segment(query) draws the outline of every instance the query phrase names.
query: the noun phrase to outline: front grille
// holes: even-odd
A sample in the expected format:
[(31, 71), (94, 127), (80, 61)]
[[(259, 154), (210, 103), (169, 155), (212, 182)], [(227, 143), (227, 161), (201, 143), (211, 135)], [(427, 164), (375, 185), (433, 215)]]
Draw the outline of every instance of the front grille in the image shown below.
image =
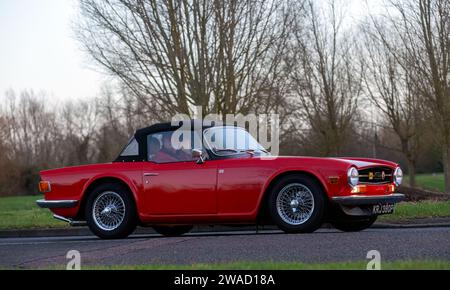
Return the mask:
[(359, 171), (359, 183), (362, 184), (384, 184), (392, 182), (393, 169), (386, 167), (375, 167), (373, 168), (368, 168), (360, 170)]

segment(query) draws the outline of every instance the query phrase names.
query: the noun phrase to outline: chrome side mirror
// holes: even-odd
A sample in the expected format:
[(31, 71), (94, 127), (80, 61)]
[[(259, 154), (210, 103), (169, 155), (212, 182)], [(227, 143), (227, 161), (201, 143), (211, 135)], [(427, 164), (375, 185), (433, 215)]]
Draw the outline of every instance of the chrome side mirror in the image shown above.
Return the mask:
[(195, 161), (196, 160), (197, 165), (198, 164), (203, 164), (205, 161), (204, 155), (202, 150), (200, 149), (193, 149), (192, 152), (192, 157)]

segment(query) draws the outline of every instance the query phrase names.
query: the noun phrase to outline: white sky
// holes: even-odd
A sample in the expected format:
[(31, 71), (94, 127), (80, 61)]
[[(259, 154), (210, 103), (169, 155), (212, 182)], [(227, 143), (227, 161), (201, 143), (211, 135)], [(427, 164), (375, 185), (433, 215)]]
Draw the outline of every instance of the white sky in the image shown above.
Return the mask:
[[(106, 77), (95, 71), (87, 64), (87, 56), (80, 50), (80, 46), (74, 38), (71, 26), (77, 11), (77, 0), (0, 0), (0, 100), (6, 90), (12, 89), (17, 92), (24, 89), (32, 89), (38, 92), (45, 91), (51, 96), (58, 99), (68, 99), (93, 97), (99, 92), (100, 88)], [(364, 0), (342, 0), (349, 5), (350, 18), (355, 20), (368, 13)], [(379, 6), (380, 0), (370, 0), (370, 6)]]
[(32, 89), (36, 91), (45, 91), (53, 97), (58, 98), (85, 98), (95, 96), (99, 90), (103, 77), (87, 67), (87, 57), (81, 52), (78, 42), (74, 39), (71, 25), (76, 11), (76, 0), (0, 0), (0, 98), (8, 88), (18, 91), (25, 89)]

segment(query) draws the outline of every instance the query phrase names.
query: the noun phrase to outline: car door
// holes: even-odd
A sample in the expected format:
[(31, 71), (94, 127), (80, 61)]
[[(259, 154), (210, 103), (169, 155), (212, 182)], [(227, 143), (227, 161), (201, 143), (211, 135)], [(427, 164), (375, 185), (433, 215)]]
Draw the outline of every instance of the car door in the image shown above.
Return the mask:
[[(144, 165), (143, 172), (144, 200), (145, 212), (150, 215), (184, 215), (207, 214), (213, 214), (217, 213), (217, 197), (216, 193), (217, 173), (217, 166), (215, 162), (206, 162), (202, 164), (198, 164), (193, 160), (191, 150), (184, 150), (184, 157), (174, 157), (169, 153), (160, 152), (163, 151), (165, 134), (172, 134), (169, 132), (160, 132), (162, 133), (152, 134), (147, 137), (148, 146), (153, 146), (156, 148), (148, 148), (149, 161)], [(156, 140), (160, 141), (160, 148), (157, 148)]]
[[(223, 215), (230, 215), (253, 216), (258, 208), (258, 203), (262, 195), (263, 188), (268, 178), (273, 171), (269, 163), (254, 155), (260, 146), (254, 138), (247, 132), (244, 129), (231, 126), (208, 128), (204, 133), (205, 143), (218, 163), (217, 194), (218, 204), (218, 214)], [(248, 148), (250, 152), (243, 150)]]
[(268, 178), (273, 171), (270, 166), (259, 158), (253, 158), (249, 158), (229, 159), (222, 160), (218, 169), (218, 179), (217, 183), (218, 213), (223, 214), (251, 214), (257, 210), (258, 202), (261, 196), (263, 188)]

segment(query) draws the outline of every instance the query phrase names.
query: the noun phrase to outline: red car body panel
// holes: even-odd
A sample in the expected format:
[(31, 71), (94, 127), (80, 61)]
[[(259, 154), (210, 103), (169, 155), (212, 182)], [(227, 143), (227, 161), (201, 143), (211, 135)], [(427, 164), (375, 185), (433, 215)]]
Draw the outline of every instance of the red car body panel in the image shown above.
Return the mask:
[[(159, 164), (148, 162), (120, 162), (72, 167), (41, 172), (41, 180), (50, 182), (52, 190), (44, 195), (46, 200), (78, 200), (77, 207), (52, 209), (55, 214), (68, 218), (75, 219), (83, 215), (83, 201), (91, 186), (104, 179), (118, 180), (127, 185), (134, 197), (139, 217), (142, 223), (154, 224), (201, 223), (246, 223), (255, 222), (265, 193), (273, 182), (279, 177), (291, 172), (301, 172), (313, 176), (322, 186), (329, 198), (352, 195), (352, 189), (348, 183), (346, 174), (349, 168), (353, 166), (360, 170), (369, 167), (383, 166), (395, 169), (398, 165), (392, 162), (375, 159), (292, 157), (262, 158), (250, 155), (246, 158), (237, 158), (208, 160), (202, 164), (187, 162)], [(395, 190), (394, 182), (386, 184), (365, 186), (365, 195), (389, 195)]]

